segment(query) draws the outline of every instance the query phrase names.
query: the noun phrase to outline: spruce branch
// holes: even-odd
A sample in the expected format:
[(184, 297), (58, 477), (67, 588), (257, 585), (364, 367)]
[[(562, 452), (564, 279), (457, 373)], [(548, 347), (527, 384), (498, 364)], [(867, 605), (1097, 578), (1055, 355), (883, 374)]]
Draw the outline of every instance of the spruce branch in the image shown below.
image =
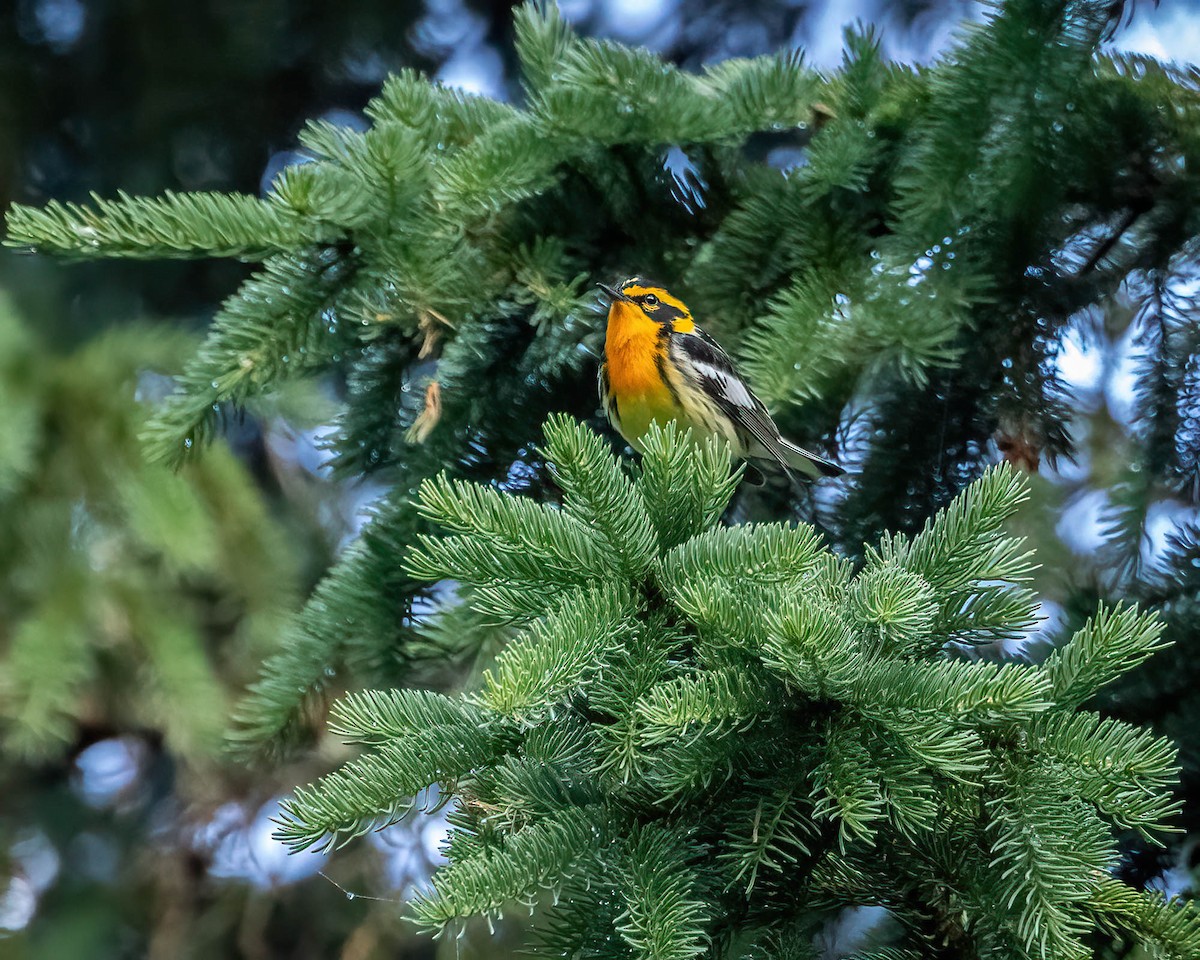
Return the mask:
[(762, 129), (781, 130), (807, 124), (821, 88), (820, 77), (805, 68), (802, 52), (795, 50), (779, 54), (751, 59), (729, 58), (709, 67), (699, 82), (711, 91), (711, 95), (722, 102), (727, 113), (730, 136)]
[(892, 707), (967, 719), (982, 725), (1029, 721), (1053, 707), (1050, 681), (1042, 671), (1017, 663), (995, 665), (957, 661), (926, 662), (869, 662), (855, 683), (852, 702), (865, 708)]
[(539, 90), (534, 111), (546, 128), (556, 135), (587, 140), (608, 146), (627, 142), (662, 144), (714, 139), (731, 126), (725, 105), (718, 99), (704, 96), (695, 78), (663, 62), (647, 50), (637, 50), (607, 41), (584, 39), (571, 43), (555, 71), (551, 85)]
[(380, 120), (364, 132), (322, 121), (310, 122), (299, 135), (300, 142), (323, 162), (287, 170), (273, 188), (273, 198), (308, 217), (330, 222), (347, 229), (370, 233), (385, 228), (388, 220), (413, 213), (413, 206), (426, 190), (431, 172), (428, 151), (419, 134), (404, 124)]
[(869, 564), (851, 586), (847, 599), (854, 609), (856, 619), (867, 624), (883, 649), (888, 651), (921, 650), (932, 633), (938, 612), (936, 595), (928, 583), (918, 574), (913, 573), (894, 563)]
[(701, 794), (716, 796), (748, 774), (762, 761), (762, 740), (753, 736), (735, 736), (725, 727), (666, 742), (653, 749), (646, 749), (635, 721), (631, 718), (628, 725), (633, 729), (630, 770), (633, 775), (627, 788), (635, 796), (640, 796), (659, 807), (669, 809), (686, 802), (688, 798)]
[(767, 611), (768, 633), (762, 654), (764, 664), (777, 672), (797, 689), (815, 699), (843, 699), (851, 692), (862, 665), (863, 656), (854, 640), (853, 626), (832, 603), (821, 598), (795, 595), (786, 599), (775, 609)]
[(884, 537), (878, 555), (884, 561), (894, 561), (922, 577), (936, 590), (948, 593), (972, 587), (985, 580), (1020, 581), (1033, 569), (1030, 552), (1026, 550), (1022, 539), (1003, 535), (1003, 525), (1029, 497), (1027, 483), (1021, 474), (1004, 465), (989, 469), (945, 510), (929, 520), (919, 534), (909, 542), (896, 536)]
[(168, 399), (146, 426), (144, 436), (150, 457), (176, 467), (210, 439), (219, 421), (221, 403), (241, 403), (268, 390), (284, 380), (309, 373), (326, 363), (343, 344), (339, 330), (338, 289), (347, 279), (348, 267), (332, 247), (303, 255), (280, 254), (272, 257), (223, 305), (203, 346), (184, 368), (177, 392)]
[(864, 710), (864, 714), (892, 737), (894, 744), (925, 768), (953, 781), (970, 785), (980, 785), (983, 773), (989, 768), (991, 758), (983, 738), (977, 730), (959, 728), (956, 724), (944, 718), (901, 709), (875, 712)]
[(752, 808), (733, 811), (730, 817), (731, 826), (719, 856), (731, 874), (730, 885), (743, 885), (747, 894), (752, 893), (760, 870), (778, 874), (792, 867), (803, 857), (810, 856), (819, 832), (812, 819), (812, 801), (790, 789), (775, 788), (756, 798)]
[(649, 745), (685, 734), (678, 728), (686, 728), (693, 724), (712, 724), (725, 721), (738, 725), (769, 717), (772, 708), (780, 702), (779, 691), (764, 677), (750, 673), (743, 668), (728, 667), (699, 673), (695, 678), (680, 678), (656, 685), (637, 703), (637, 712), (649, 725), (643, 731), (643, 739)]
[(999, 881), (998, 902), (1013, 913), (1012, 923), (1016, 936), (1031, 955), (1084, 960), (1091, 955), (1080, 939), (1086, 928), (1085, 916), (1078, 908), (1086, 902), (1102, 876), (1110, 869), (1116, 856), (1110, 832), (1094, 812), (1077, 799), (1052, 805), (1037, 802), (1031, 795), (1023, 794), (1007, 800), (990, 802), (989, 811), (995, 829), (992, 865)]
[(488, 589), (479, 595), (500, 600), (508, 596), (503, 585), (521, 581), (546, 584), (549, 576), (557, 582), (555, 593), (591, 580), (616, 576), (620, 567), (611, 545), (570, 513), (545, 504), (508, 497), (479, 486), (457, 483), (441, 477), (423, 482), (418, 495), (418, 510), (426, 517), (465, 532), (461, 536), (436, 538), (422, 535), (406, 559), (406, 570), (414, 578), (429, 580), (451, 578)]
[[(586, 526), (568, 511), (560, 511), (548, 505), (506, 496), (498, 490), (467, 482), (450, 480), (444, 473), (423, 481), (418, 491), (417, 508), (420, 514), (452, 531), (494, 541), (500, 549), (527, 551), (539, 548), (565, 563), (565, 555), (559, 556), (561, 541), (570, 540), (569, 550), (576, 552), (577, 562), (600, 549), (598, 544), (590, 549), (574, 541), (587, 532)], [(592, 567), (593, 572), (605, 572), (608, 568), (601, 562)]]
[(154, 679), (147, 689), (148, 698), (165, 714), (172, 717), (166, 724), (167, 743), (183, 756), (217, 756), (220, 751), (227, 707), (225, 693), (211, 666), (200, 631), (194, 625), (179, 621), (177, 611), (148, 602), (135, 616), (137, 632), (142, 635)]
[(1115, 607), (1101, 607), (1067, 643), (1053, 652), (1046, 662), (1045, 669), (1052, 682), (1055, 698), (1058, 702), (1077, 705), (1084, 702), (1106, 684), (1143, 661), (1166, 645), (1162, 640), (1162, 624), (1156, 617), (1143, 615), (1133, 607), (1119, 605)]
[(561, 162), (577, 160), (587, 152), (584, 144), (566, 139), (545, 126), (538, 118), (520, 114), (501, 120), (461, 150), (448, 158), (440, 171), (434, 190), (435, 201), (467, 218), (474, 219), (497, 213), (552, 187), (559, 179)]
[(232, 740), (236, 750), (244, 755), (294, 746), (313, 722), (308, 709), (321, 702), (338, 669), (356, 656), (366, 661), (395, 656), (411, 638), (411, 632), (397, 613), (411, 589), (410, 582), (397, 572), (396, 557), (404, 554), (415, 535), (417, 521), (409, 497), (398, 492), (384, 498), (372, 511), (358, 539), (349, 545), (306, 602), (301, 612), (285, 622), (280, 649), (265, 661), (257, 679), (234, 710)]
[[(832, 278), (807, 272), (798, 276), (768, 304), (756, 326), (750, 330), (741, 347), (747, 374), (761, 398), (772, 407), (822, 395), (842, 367), (845, 357), (853, 355), (853, 327), (848, 324), (837, 298), (846, 294)], [(803, 376), (796, 375), (802, 369)]]
[(674, 420), (661, 427), (656, 422), (642, 439), (643, 453), (641, 472), (635, 484), (656, 531), (660, 550), (668, 550), (712, 527), (727, 507), (737, 487), (742, 472), (730, 470), (730, 457), (727, 445), (711, 438), (697, 449), (689, 431), (681, 431)]
[[(461, 146), (467, 144), (492, 126), (513, 116), (516, 110), (512, 107), (487, 97), (468, 94), (453, 88), (430, 82), (413, 69), (403, 69), (385, 79), (382, 91), (365, 108), (366, 115), (376, 122), (401, 124), (433, 144)], [(517, 14), (518, 29), (527, 16), (523, 7)]]
[(662, 565), (662, 575), (669, 590), (681, 590), (690, 582), (707, 579), (726, 578), (744, 583), (785, 584), (794, 588), (818, 568), (822, 549), (820, 536), (812, 527), (805, 525), (790, 527), (779, 524), (748, 524), (742, 526), (707, 530), (668, 552)]
[(353, 744), (379, 745), (435, 728), (462, 725), (483, 728), (495, 720), (487, 712), (468, 702), (426, 690), (366, 690), (338, 700), (332, 707), (329, 726), (330, 732)]
[(909, 749), (887, 737), (882, 737), (874, 747), (873, 754), (882, 775), (878, 785), (889, 821), (898, 833), (916, 846), (922, 847), (929, 843), (931, 825), (938, 823), (951, 805), (947, 796), (950, 791), (945, 777), (928, 766), (913, 765)]
[(505, 811), (513, 822), (520, 823), (552, 816), (566, 806), (585, 806), (603, 803), (604, 794), (592, 773), (590, 762), (597, 746), (594, 736), (580, 717), (575, 724), (565, 721), (559, 729), (536, 728), (530, 732), (518, 753), (510, 754), (487, 776), (481, 779), (497, 807)]
[(390, 740), (309, 787), (297, 788), (292, 798), (283, 801), (275, 837), (296, 850), (342, 844), (368, 831), (392, 824), (414, 806), (416, 794), (438, 781), (451, 781), (499, 754), (503, 745), (496, 735), (472, 725), (457, 723), (409, 733), (403, 740)]
[(876, 825), (883, 817), (885, 803), (881, 789), (882, 773), (862, 741), (860, 732), (843, 723), (834, 723), (827, 734), (825, 757), (813, 770), (814, 819), (836, 822), (842, 849), (851, 839), (873, 843)]
[(863, 193), (869, 188), (869, 177), (877, 161), (878, 142), (866, 125), (834, 122), (821, 131), (813, 140), (809, 149), (809, 164), (804, 173), (804, 189), (812, 196), (817, 197), (840, 191)]
[[(1158, 624), (1129, 609), (1106, 607), (1043, 665), (1001, 667), (952, 659), (956, 646), (1020, 635), (1036, 618), (1029, 554), (1007, 525), (1027, 492), (1016, 472), (998, 467), (969, 486), (1010, 415), (1050, 452), (1068, 447), (1049, 363), (1070, 315), (1109, 298), (1124, 276), (1161, 275), (1191, 255), (1197, 160), (1195, 77), (1183, 70), (1096, 55), (1113, 4), (1010, 0), (958, 40), (945, 60), (917, 72), (885, 64), (870, 34), (850, 33), (845, 65), (821, 77), (792, 55), (725, 61), (695, 75), (640, 50), (578, 38), (554, 8), (528, 4), (515, 17), (525, 107), (459, 94), (407, 71), (387, 81), (363, 132), (315, 122), (300, 137), (314, 161), (285, 170), (265, 200), (203, 194), (13, 209), (10, 242), (84, 256), (221, 255), (265, 262), (219, 314), (209, 340), (148, 432), (158, 457), (175, 463), (215, 430), (222, 405), (244, 403), (298, 374), (345, 373), (346, 407), (336, 442), (341, 475), (369, 472), (395, 485), (387, 503), (316, 591), (242, 708), (246, 734), (263, 738), (296, 729), (342, 667), (357, 682), (385, 683), (457, 628), (457, 652), (509, 640), (479, 691), (469, 698), (399, 692), (358, 694), (335, 709), (337, 729), (367, 752), (287, 805), (281, 833), (297, 847), (344, 838), (391, 819), (432, 781), (457, 794), (446, 869), (416, 912), (429, 927), (519, 901), (563, 913), (549, 927), (564, 956), (810, 955), (813, 930), (839, 908), (880, 902), (947, 956), (1077, 957), (1096, 928), (1178, 957), (1197, 953), (1194, 914), (1115, 884), (1113, 827), (1154, 835), (1175, 815), (1171, 745), (1079, 708), (1161, 646)], [(599, 322), (586, 310), (585, 284), (633, 269), (661, 270), (733, 350), (789, 435), (820, 436), (841, 410), (861, 471), (816, 506), (837, 552), (809, 525), (717, 526), (737, 483), (723, 448), (696, 444), (673, 426), (648, 435), (640, 471), (628, 472), (601, 437), (555, 418), (539, 450), (532, 426), (563, 405), (591, 417), (594, 393), (582, 376), (599, 346)], [(1194, 345), (1184, 325), (1159, 345), (1153, 407), (1161, 415), (1141, 499), (1194, 458), (1177, 395)], [(210, 540), (155, 537), (172, 500), (128, 511), (132, 526), (182, 570), (213, 556)], [(15, 705), (53, 735), (82, 660)], [(47, 650), (76, 651), (79, 635), (36, 625), (18, 636), (17, 665), (37, 680)], [(30, 455), (30, 415), (0, 436), (0, 489), (20, 478)], [(1176, 637), (1187, 635), (1194, 590), (1159, 583)], [(436, 628), (411, 623), (418, 578), (446, 597)], [(803, 160), (784, 172), (761, 160), (758, 131)], [(770, 488), (742, 500), (734, 517), (767, 515), (779, 494)], [(691, 164), (684, 198), (662, 156), (677, 146)], [(182, 657), (162, 688), (185, 689), (198, 661)], [(413, 396), (439, 397), (414, 431)], [(546, 477), (557, 479), (563, 505), (544, 505)]]
[(810, 924), (801, 921), (782, 925), (765, 931), (745, 945), (734, 956), (739, 960), (819, 960), (819, 955)]
[(708, 938), (706, 931), (708, 920), (706, 904), (693, 894), (694, 874), (688, 863), (696, 854), (687, 841), (668, 829), (652, 825), (642, 828), (628, 844), (623, 864), (625, 911), (618, 919), (618, 930), (637, 956), (649, 960), (686, 960), (705, 952)]
[(553, 415), (544, 426), (546, 440), (545, 453), (551, 466), (553, 480), (564, 490), (563, 511), (580, 522), (599, 528), (619, 562), (621, 572), (635, 579), (645, 574), (656, 556), (658, 543), (655, 531), (639, 492), (605, 442), (593, 432), (567, 417)]
[(608, 876), (593, 876), (565, 881), (557, 906), (539, 918), (531, 933), (533, 951), (548, 956), (568, 956), (591, 960), (632, 960), (633, 952), (627, 943), (613, 933), (619, 909), (614, 884)]
[[(306, 163), (285, 168), (275, 178), (270, 196), (272, 201), (297, 216), (341, 228), (356, 228), (369, 221), (373, 214), (373, 196), (362, 189), (363, 183), (350, 172), (332, 164), (318, 163)], [(342, 137), (343, 128), (328, 125), (330, 136)], [(315, 137), (310, 134), (309, 141), (315, 141)]]
[(91, 206), (53, 201), (39, 209), (15, 203), (7, 213), (7, 246), (32, 247), (74, 257), (120, 256), (130, 258), (153, 258), (213, 256), (257, 260), (313, 244), (334, 242), (339, 236), (337, 229), (305, 218), (279, 205), (241, 194), (167, 192), (160, 198), (133, 197), (121, 191), (113, 201), (93, 194)]
[(5, 662), (6, 680), (4, 748), (19, 756), (38, 756), (67, 741), (73, 730), (71, 712), (77, 692), (94, 671), (94, 664), (87, 654), (87, 633), (85, 624), (67, 611), (48, 606), (34, 611), (20, 622), (14, 631)]
[(1150, 842), (1162, 842), (1156, 834), (1171, 829), (1171, 822), (1180, 810), (1181, 801), (1171, 793), (1177, 778), (1177, 748), (1168, 741), (1114, 719), (1083, 713), (1047, 716), (1033, 728), (1033, 749), (1053, 762), (1060, 771), (1070, 777), (1079, 795), (1092, 802), (1101, 813), (1123, 829), (1136, 829)]
[(516, 52), (519, 59), (526, 88), (530, 94), (536, 96), (539, 91), (552, 83), (556, 68), (564, 59), (567, 52), (577, 40), (576, 35), (555, 5), (546, 3), (525, 3), (515, 11), (514, 30), (516, 38)]
[(723, 579), (687, 581), (676, 587), (672, 597), (673, 604), (694, 623), (696, 630), (696, 651), (698, 659), (706, 666), (724, 664), (730, 656), (760, 648), (767, 636), (767, 624), (761, 614), (764, 609), (770, 609), (786, 590), (776, 585), (745, 585)]
[(637, 611), (626, 591), (612, 585), (574, 591), (563, 597), (552, 612), (507, 646), (497, 659), (495, 668), (485, 673), (481, 701), (500, 713), (521, 718), (563, 699), (570, 690), (582, 686), (591, 672), (603, 669), (607, 654), (630, 640), (634, 626), (633, 615)]
[(1151, 955), (1166, 960), (1186, 960), (1200, 952), (1200, 915), (1192, 904), (1166, 901), (1153, 892), (1136, 890), (1110, 877), (1101, 877), (1088, 896), (1087, 908), (1110, 935), (1122, 939), (1131, 934), (1151, 951)]
[(526, 826), (508, 838), (501, 848), (480, 856), (459, 861), (437, 872), (431, 891), (417, 895), (410, 903), (417, 924), (437, 931), (454, 919), (480, 915), (492, 917), (500, 916), (504, 907), (512, 902), (530, 905), (542, 890), (555, 888), (566, 881), (595, 846), (597, 835), (603, 832), (603, 821), (596, 810), (580, 808), (564, 810), (554, 817)]

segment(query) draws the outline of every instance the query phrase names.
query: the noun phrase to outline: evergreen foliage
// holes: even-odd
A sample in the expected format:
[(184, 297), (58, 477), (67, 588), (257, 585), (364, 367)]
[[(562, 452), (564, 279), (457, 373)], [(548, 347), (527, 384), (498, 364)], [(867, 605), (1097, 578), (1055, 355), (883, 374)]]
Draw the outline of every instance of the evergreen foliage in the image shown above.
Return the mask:
[[(262, 263), (219, 313), (207, 341), (147, 430), (155, 457), (177, 465), (210, 439), (226, 403), (242, 403), (289, 378), (342, 369), (347, 403), (334, 445), (340, 475), (384, 474), (397, 493), (376, 510), (367, 533), (312, 602), (244, 709), (248, 742), (303, 732), (306, 704), (327, 686), (327, 669), (353, 663), (382, 681), (404, 672), (413, 635), (402, 625), (414, 584), (397, 575), (397, 558), (421, 527), (406, 492), (443, 467), (480, 479), (511, 475), (534, 490), (547, 479), (531, 450), (534, 426), (555, 408), (585, 417), (593, 412), (592, 368), (600, 337), (588, 281), (637, 272), (657, 274), (680, 286), (714, 333), (740, 343), (745, 369), (788, 432), (828, 435), (842, 408), (844, 457), (862, 468), (837, 511), (819, 520), (848, 552), (888, 529), (913, 531), (980, 470), (989, 442), (1014, 443), (1051, 458), (1072, 452), (1065, 405), (1050, 362), (1072, 311), (1111, 296), (1130, 275), (1149, 276), (1160, 295), (1187, 261), (1200, 165), (1192, 77), (1149, 60), (1104, 56), (1098, 47), (1120, 11), (1109, 3), (1010, 0), (935, 67), (917, 71), (884, 63), (870, 34), (850, 33), (843, 69), (822, 76), (793, 55), (724, 61), (694, 75), (617, 44), (578, 38), (552, 8), (522, 7), (515, 22), (525, 101), (519, 107), (445, 89), (407, 70), (392, 77), (366, 111), (373, 125), (364, 131), (313, 122), (300, 138), (313, 162), (287, 168), (264, 199), (196, 193), (11, 209), (8, 243), (84, 256), (234, 256)], [(1163, 403), (1184, 369), (1191, 342), (1180, 324), (1161, 340)], [(773, 144), (803, 146), (806, 163), (781, 173), (756, 158)], [(1147, 470), (1176, 470), (1166, 438)], [(762, 493), (765, 514), (781, 509), (779, 491)]]
[(213, 649), (217, 640), (249, 654), (236, 659), (242, 671), (269, 650), (297, 593), (298, 570), (248, 473), (224, 446), (180, 473), (143, 461), (138, 436), (147, 409), (133, 397), (154, 387), (191, 349), (191, 339), (159, 329), (132, 327), (100, 337), (68, 356), (54, 356), (25, 329), (6, 300), (0, 302), (0, 400), (5, 412), (0, 431), (0, 565), (3, 569), (0, 607), (6, 612), (0, 652), (0, 748), (12, 761), (49, 762), (97, 738), (135, 729), (160, 731), (174, 756), (210, 764), (219, 756), (230, 691), (244, 683), (247, 676)]
[[(523, 100), (515, 105), (461, 94), (402, 71), (371, 102), (364, 132), (316, 122), (301, 137), (310, 162), (285, 169), (264, 198), (193, 194), (11, 209), (8, 243), (81, 257), (224, 256), (257, 262), (145, 432), (158, 461), (183, 465), (214, 436), (223, 412), (294, 378), (337, 372), (346, 400), (333, 445), (335, 472), (388, 485), (362, 533), (316, 590), (238, 711), (245, 749), (282, 746), (313, 733), (325, 694), (343, 679), (384, 688), (435, 676), (509, 643), (471, 701), (398, 692), (350, 702), (335, 721), (372, 749), (355, 768), (299, 795), (285, 832), (299, 845), (396, 817), (422, 781), (460, 787), (450, 871), (419, 909), (428, 924), (559, 894), (542, 932), (550, 949), (805, 956), (817, 905), (882, 902), (945, 954), (1079, 955), (1084, 930), (1134, 937), (1166, 956), (1194, 951), (1194, 918), (1111, 880), (1111, 827), (1150, 835), (1175, 813), (1166, 743), (1074, 709), (1096, 696), (1121, 718), (1154, 721), (1182, 741), (1186, 783), (1199, 784), (1195, 541), (1186, 533), (1155, 572), (1136, 561), (1149, 503), (1168, 495), (1193, 504), (1200, 453), (1194, 386), (1200, 128), (1195, 70), (1105, 52), (1122, 6), (1098, 0), (1007, 0), (928, 69), (884, 63), (870, 33), (849, 32), (842, 68), (821, 75), (793, 54), (722, 62), (693, 75), (621, 45), (578, 38), (553, 10), (529, 4), (516, 13)], [(590, 282), (635, 273), (657, 275), (684, 294), (705, 326), (729, 345), (789, 436), (836, 443), (852, 477), (813, 497), (772, 486), (736, 497), (733, 520), (800, 515), (813, 525), (714, 527), (737, 486), (719, 449), (690, 450), (671, 428), (652, 439), (636, 480), (626, 479), (596, 436), (551, 420), (545, 462), (535, 431), (550, 412), (595, 416), (593, 374), (602, 320), (591, 307)], [(1041, 667), (977, 665), (962, 651), (1023, 634), (1035, 616), (1028, 557), (1002, 524), (1018, 492), (1010, 475), (983, 471), (996, 454), (1033, 468), (1088, 453), (1054, 360), (1069, 336), (1103, 309), (1117, 336), (1131, 324), (1145, 333), (1132, 443), (1122, 447), (1112, 512), (1118, 574), (1083, 586), (1059, 650)], [(1124, 598), (1156, 605), (1165, 629), (1118, 602)], [(17, 412), (0, 434), (17, 451), (25, 435)], [(1133, 673), (1163, 636), (1176, 647)], [(50, 624), (44, 634), (70, 645), (72, 632)], [(420, 731), (446, 727), (441, 747)]]
[[(477, 485), (430, 480), (419, 493), (420, 509), (446, 532), (422, 538), (406, 562), (413, 577), (454, 579), (474, 589), (472, 604), (527, 624), (501, 652), (476, 693), (450, 696), (412, 689), (358, 694), (334, 707), (335, 729), (367, 752), (286, 802), (278, 835), (297, 847), (343, 841), (394, 819), (401, 804), (435, 783), (454, 804), (448, 865), (411, 907), (417, 922), (436, 930), (476, 914), (497, 917), (517, 903), (536, 910), (546, 955), (655, 958), (735, 956), (744, 943), (792, 932), (794, 948), (777, 956), (811, 956), (805, 938), (841, 905), (882, 904), (892, 909), (917, 955), (1086, 958), (1088, 935), (1103, 928), (1181, 960), (1200, 951), (1200, 917), (1108, 879), (1118, 859), (1114, 829), (1135, 829), (1154, 839), (1179, 811), (1168, 790), (1177, 775), (1174, 747), (1159, 737), (1077, 708), (1081, 701), (1159, 648), (1161, 624), (1129, 609), (1104, 611), (1043, 665), (988, 663), (963, 656), (971, 643), (1027, 628), (1032, 614), (1021, 583), (1031, 567), (1021, 539), (1003, 536), (1004, 524), (1028, 493), (1020, 475), (1005, 467), (991, 469), (913, 537), (894, 535), (855, 572), (806, 525), (715, 526), (717, 507), (732, 494), (727, 477), (714, 472), (693, 493), (713, 508), (682, 543), (663, 503), (652, 506), (658, 476), (688, 456), (691, 436), (673, 429), (653, 435), (641, 470), (629, 477), (592, 431), (563, 417), (547, 422), (544, 454), (565, 498), (559, 509)], [(722, 455), (711, 443), (696, 459), (710, 465)], [(572, 571), (559, 558), (582, 544)]]

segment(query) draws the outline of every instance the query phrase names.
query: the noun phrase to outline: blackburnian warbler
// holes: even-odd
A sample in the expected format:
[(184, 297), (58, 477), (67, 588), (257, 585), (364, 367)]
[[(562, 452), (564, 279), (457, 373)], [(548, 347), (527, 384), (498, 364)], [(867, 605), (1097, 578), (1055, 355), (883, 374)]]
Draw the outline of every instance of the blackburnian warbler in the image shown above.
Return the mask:
[(610, 300), (604, 357), (598, 373), (600, 400), (617, 432), (640, 453), (641, 439), (652, 422), (677, 421), (702, 439), (714, 435), (727, 440), (734, 455), (747, 461), (775, 463), (790, 476), (793, 469), (811, 478), (838, 476), (844, 472), (839, 466), (784, 439), (762, 402), (753, 394), (723, 349), (696, 325), (687, 306), (661, 286), (636, 276), (615, 288), (598, 284)]

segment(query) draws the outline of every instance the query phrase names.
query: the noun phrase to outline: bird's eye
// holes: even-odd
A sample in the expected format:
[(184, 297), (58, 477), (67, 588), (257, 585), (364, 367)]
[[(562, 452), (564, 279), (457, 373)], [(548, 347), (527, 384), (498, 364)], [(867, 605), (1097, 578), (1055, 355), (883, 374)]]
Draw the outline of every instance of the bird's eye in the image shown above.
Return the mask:
[(643, 303), (648, 306), (657, 306), (659, 303), (659, 298), (653, 294), (646, 294), (643, 299)]

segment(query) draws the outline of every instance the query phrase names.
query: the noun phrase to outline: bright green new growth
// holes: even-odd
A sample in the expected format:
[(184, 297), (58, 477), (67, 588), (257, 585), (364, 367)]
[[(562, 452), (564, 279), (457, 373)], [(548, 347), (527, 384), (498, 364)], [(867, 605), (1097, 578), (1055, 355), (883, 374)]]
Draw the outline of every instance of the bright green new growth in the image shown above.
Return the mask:
[(699, 449), (673, 428), (651, 434), (641, 468), (631, 478), (594, 433), (562, 416), (547, 422), (544, 452), (565, 495), (561, 510), (473, 485), (431, 481), (421, 489), (420, 510), (451, 535), (425, 538), (407, 562), (413, 575), (463, 583), (487, 612), (527, 624), (484, 676), (478, 693), (454, 698), (415, 689), (358, 694), (336, 706), (334, 728), (368, 752), (286, 803), (279, 835), (295, 848), (346, 840), (392, 820), (429, 784), (454, 797), (449, 863), (412, 907), (417, 921), (435, 930), (477, 913), (495, 917), (515, 903), (534, 909), (545, 955), (683, 960), (696, 956), (812, 957), (812, 933), (842, 905), (885, 904), (901, 922), (913, 956), (1090, 958), (1083, 938), (1097, 928), (1146, 943), (1161, 957), (1194, 957), (1200, 949), (1200, 917), (1112, 880), (1116, 828), (1156, 835), (1177, 811), (1169, 791), (1177, 772), (1170, 742), (1078, 708), (1079, 702), (1159, 647), (1158, 623), (1129, 609), (1106, 610), (1042, 666), (971, 659), (970, 643), (1020, 633), (1034, 620), (1034, 600), (1021, 585), (1030, 558), (1003, 526), (1026, 495), (1023, 478), (1005, 467), (991, 469), (913, 538), (891, 537), (855, 572), (804, 525), (716, 526), (731, 489), (726, 455), (713, 445)]

